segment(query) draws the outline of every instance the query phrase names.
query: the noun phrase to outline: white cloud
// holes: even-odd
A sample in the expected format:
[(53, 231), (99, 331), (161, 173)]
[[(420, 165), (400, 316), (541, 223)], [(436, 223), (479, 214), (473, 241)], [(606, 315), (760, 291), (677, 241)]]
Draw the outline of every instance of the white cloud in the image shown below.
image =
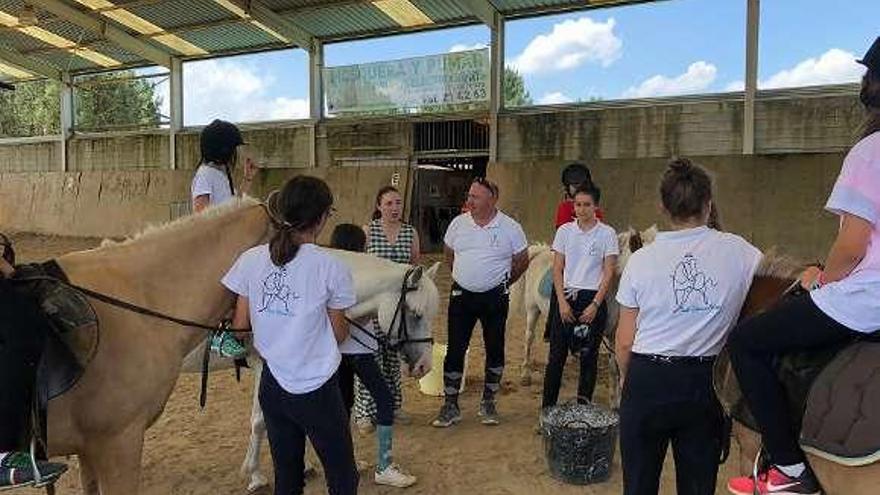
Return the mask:
[(739, 81), (734, 81), (727, 84), (724, 89), (725, 92), (733, 92), (744, 91), (745, 87), (744, 81), (738, 80)]
[(216, 118), (239, 122), (305, 118), (309, 115), (308, 99), (299, 99), (284, 97), (272, 97), (267, 93), (275, 81), (272, 75), (259, 70), (250, 64), (229, 60), (212, 60), (192, 62), (185, 66), (184, 97), (186, 125), (205, 124)]
[(569, 103), (573, 101), (573, 99), (561, 92), (552, 92), (544, 95), (538, 99), (538, 104), (543, 105), (549, 105)]
[(599, 63), (606, 68), (621, 56), (622, 42), (614, 32), (616, 21), (612, 18), (603, 23), (594, 21), (588, 17), (583, 17), (576, 20), (570, 19), (554, 25), (552, 33), (539, 35), (532, 39), (521, 54), (516, 56), (509, 65), (524, 74), (548, 71), (557, 71), (575, 68), (589, 62)]
[(759, 87), (768, 89), (776, 88), (854, 82), (859, 80), (864, 73), (864, 67), (855, 62), (856, 55), (837, 48), (832, 48), (817, 58), (810, 58), (799, 63), (791, 69), (783, 70), (775, 74), (765, 81), (760, 82)]
[(483, 49), (489, 47), (484, 43), (478, 43), (471, 45), (463, 44), (459, 43), (454, 45), (449, 49), (449, 53), (453, 53), (457, 52), (477, 50)]
[[(832, 48), (817, 58), (809, 58), (800, 62), (790, 69), (781, 70), (766, 80), (759, 81), (758, 87), (762, 89), (768, 89), (852, 82), (858, 82), (865, 71), (865, 67), (855, 62), (856, 56), (849, 52), (836, 48)], [(725, 91), (744, 91), (744, 82), (740, 80), (731, 82), (725, 86)]]
[(672, 77), (656, 75), (644, 81), (639, 85), (628, 88), (623, 94), (623, 98), (639, 98), (676, 95), (695, 93), (706, 90), (715, 80), (717, 73), (717, 68), (712, 64), (702, 61), (698, 61), (691, 64), (685, 73)]

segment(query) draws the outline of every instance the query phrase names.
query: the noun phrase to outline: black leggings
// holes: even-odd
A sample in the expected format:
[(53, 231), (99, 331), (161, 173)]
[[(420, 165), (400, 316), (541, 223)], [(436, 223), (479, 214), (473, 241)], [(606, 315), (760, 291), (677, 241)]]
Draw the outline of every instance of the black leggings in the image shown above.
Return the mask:
[(377, 409), (376, 424), (382, 426), (392, 426), (394, 418), (394, 401), (391, 390), (384, 377), (374, 354), (343, 354), (339, 372), (339, 382), (346, 411), (349, 417), (355, 400), (354, 377), (357, 376), (374, 400)]
[(804, 462), (805, 458), (798, 444), (798, 434), (792, 422), (784, 390), (778, 378), (774, 365), (774, 358), (782, 353), (799, 350), (820, 349), (854, 340), (861, 336), (824, 314), (813, 302), (809, 295), (805, 294), (791, 299), (775, 308), (744, 321), (735, 328), (728, 339), (728, 346), (733, 367), (743, 394), (762, 434), (764, 446), (772, 463), (780, 465), (789, 465)]
[[(597, 376), (597, 364), (598, 354), (607, 318), (607, 308), (604, 302), (599, 306), (596, 316), (589, 326), (590, 331), (586, 339), (574, 338), (573, 330), (577, 324), (568, 324), (563, 322), (558, 311), (548, 316), (548, 321), (552, 322), (549, 335), (550, 345), (544, 381), (542, 408), (557, 404), (564, 366), (569, 352), (578, 356), (580, 360), (580, 369), (578, 385), (578, 402), (582, 403), (592, 400)], [(576, 317), (595, 299), (596, 291), (580, 290), (574, 299), (567, 299)]]
[(463, 374), (465, 356), (468, 349), (474, 327), (477, 321), (481, 322), (486, 358), (483, 400), (493, 400), (500, 387), (505, 361), (505, 331), (509, 305), (509, 297), (506, 290), (501, 286), (486, 292), (478, 293), (468, 291), (453, 282), (448, 309), (448, 348), (444, 363), (444, 389), (446, 400), (452, 402), (457, 401)]
[(314, 391), (303, 394), (291, 394), (281, 387), (274, 378), (268, 366), (264, 365), (259, 394), (260, 404), (263, 410), (275, 473), (274, 495), (298, 495), (303, 493), (304, 483), (304, 461), (306, 436), (310, 440), (324, 468), (328, 493), (332, 495), (356, 495), (359, 478), (355, 463), (349, 425), (336, 376)]
[(3, 280), (0, 284), (0, 452), (7, 452), (23, 448), (27, 444), (28, 420), (34, 392), (36, 374), (46, 339), (51, 329), (38, 305), (33, 301), (12, 291), (7, 281)]

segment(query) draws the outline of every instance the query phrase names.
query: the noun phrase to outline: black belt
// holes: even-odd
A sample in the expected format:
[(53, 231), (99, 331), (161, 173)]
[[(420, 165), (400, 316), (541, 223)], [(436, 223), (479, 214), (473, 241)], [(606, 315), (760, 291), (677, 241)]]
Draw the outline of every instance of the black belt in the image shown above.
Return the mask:
[(495, 294), (499, 295), (507, 293), (507, 287), (506, 282), (502, 282), (502, 283), (488, 290), (483, 292), (479, 292), (471, 291), (460, 286), (457, 282), (453, 281), (452, 285), (451, 290), (456, 290), (460, 291), (464, 294), (479, 295), (491, 295)]
[(712, 364), (716, 360), (716, 356), (671, 356), (651, 354), (632, 353), (632, 358), (659, 364)]

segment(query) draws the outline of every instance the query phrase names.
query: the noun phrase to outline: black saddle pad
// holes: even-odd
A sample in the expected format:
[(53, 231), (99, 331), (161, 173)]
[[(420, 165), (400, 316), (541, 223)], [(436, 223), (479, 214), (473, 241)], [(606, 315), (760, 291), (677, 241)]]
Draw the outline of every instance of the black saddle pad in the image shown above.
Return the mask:
[(36, 390), (38, 398), (43, 404), (69, 390), (78, 380), (97, 349), (99, 334), (96, 314), (86, 298), (66, 284), (66, 278), (62, 270), (54, 261), (41, 264), (17, 265), (14, 286), (15, 290), (35, 300), (43, 311), (53, 330), (46, 340), (46, 345), (39, 365)]

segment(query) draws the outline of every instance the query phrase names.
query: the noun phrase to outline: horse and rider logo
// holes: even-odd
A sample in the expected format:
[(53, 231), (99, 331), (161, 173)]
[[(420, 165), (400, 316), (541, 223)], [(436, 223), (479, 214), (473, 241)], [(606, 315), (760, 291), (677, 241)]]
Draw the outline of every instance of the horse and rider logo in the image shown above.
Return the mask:
[(262, 282), (262, 297), (261, 306), (257, 312), (261, 313), (265, 312), (274, 314), (285, 315), (292, 315), (290, 305), (291, 299), (295, 300), (299, 298), (297, 294), (291, 290), (290, 286), (286, 284), (285, 280), (286, 272), (286, 267), (279, 267), (272, 271)]
[(683, 313), (713, 311), (721, 308), (721, 306), (713, 302), (712, 294), (713, 290), (717, 285), (717, 281), (710, 277), (700, 269), (697, 258), (690, 254), (686, 254), (682, 260), (677, 264), (671, 277), (675, 306), (673, 313)]

